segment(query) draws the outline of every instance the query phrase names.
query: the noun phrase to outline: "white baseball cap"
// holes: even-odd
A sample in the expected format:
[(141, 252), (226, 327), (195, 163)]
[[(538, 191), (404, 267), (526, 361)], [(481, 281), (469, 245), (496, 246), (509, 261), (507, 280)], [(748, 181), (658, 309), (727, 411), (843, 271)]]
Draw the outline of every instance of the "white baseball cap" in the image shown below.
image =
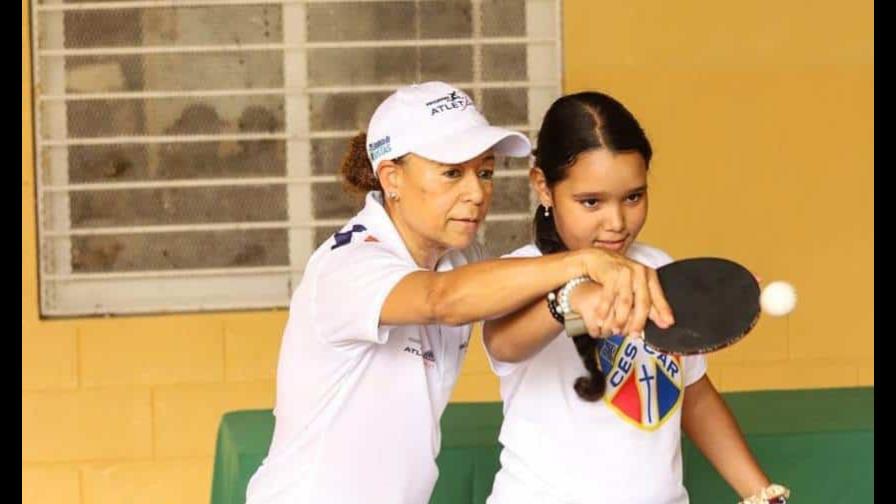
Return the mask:
[(524, 157), (531, 153), (530, 139), (520, 133), (491, 126), (478, 111), (469, 96), (455, 87), (443, 82), (433, 81), (400, 88), (382, 102), (377, 108), (370, 120), (367, 132), (367, 154), (376, 176), (379, 162), (385, 159), (394, 159), (410, 153), (441, 163), (452, 164), (461, 163), (474, 158), (492, 147), (496, 154), (513, 157)]

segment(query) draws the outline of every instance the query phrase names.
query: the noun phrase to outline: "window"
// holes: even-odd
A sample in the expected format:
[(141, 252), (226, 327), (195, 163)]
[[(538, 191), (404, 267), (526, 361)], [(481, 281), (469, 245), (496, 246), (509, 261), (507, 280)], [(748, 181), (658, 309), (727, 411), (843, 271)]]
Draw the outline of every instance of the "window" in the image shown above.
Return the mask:
[[(71, 1), (33, 0), (34, 92), (41, 313), (45, 316), (64, 316), (285, 307), (311, 252), (358, 209), (359, 203), (342, 194), (337, 174), (349, 138), (363, 129), (377, 104), (398, 85), (436, 79), (454, 83), (469, 93), (492, 123), (533, 134), (549, 104), (560, 94), (560, 0), (354, 0), (193, 0)], [(527, 241), (532, 204), (525, 160), (509, 160), (497, 174), (495, 200), (481, 236), (494, 253), (503, 253)]]

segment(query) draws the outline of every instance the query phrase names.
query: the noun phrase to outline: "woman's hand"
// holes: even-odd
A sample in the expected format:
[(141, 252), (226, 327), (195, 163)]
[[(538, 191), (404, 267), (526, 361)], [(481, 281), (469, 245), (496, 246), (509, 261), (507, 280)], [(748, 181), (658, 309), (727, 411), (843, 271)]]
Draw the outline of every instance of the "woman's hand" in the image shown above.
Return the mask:
[(613, 334), (631, 334), (643, 331), (648, 318), (660, 327), (667, 328), (675, 322), (672, 311), (665, 297), (655, 270), (616, 253), (598, 248), (580, 250), (583, 273), (599, 285), (595, 286), (587, 283), (575, 287), (570, 295), (570, 307), (581, 315), (591, 336), (598, 337)]

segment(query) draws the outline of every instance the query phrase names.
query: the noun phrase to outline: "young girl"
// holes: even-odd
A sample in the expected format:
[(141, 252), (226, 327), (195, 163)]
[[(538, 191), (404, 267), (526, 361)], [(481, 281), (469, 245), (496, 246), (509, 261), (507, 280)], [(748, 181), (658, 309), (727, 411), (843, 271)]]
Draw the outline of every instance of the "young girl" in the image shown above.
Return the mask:
[[(595, 314), (603, 301), (596, 296), (605, 287), (582, 278), (569, 283), (555, 295), (484, 324), (484, 342), (494, 370), (500, 377), (505, 418), (501, 431), (501, 466), (487, 504), (569, 503), (686, 504), (689, 497), (682, 481), (681, 428), (740, 496), (753, 498), (753, 502), (783, 502), (788, 490), (770, 483), (751, 454), (733, 417), (707, 376), (704, 356), (671, 356), (654, 351), (620, 321)], [(604, 249), (618, 252), (655, 270), (672, 260), (664, 251), (635, 241), (647, 218), (648, 200), (647, 173), (653, 150), (637, 120), (621, 103), (603, 93), (585, 92), (559, 98), (547, 112), (539, 133), (535, 164), (529, 176), (540, 202), (535, 217), (535, 241), (509, 254), (509, 258), (540, 257), (568, 250)], [(590, 334), (566, 338), (563, 322), (580, 314)]]
[(490, 126), (465, 93), (441, 81), (402, 87), (381, 103), (371, 118), (367, 133), (356, 136), (342, 169), (349, 187), (366, 192), (365, 207), (313, 253), (292, 300), (278, 360), (274, 434), (268, 455), (247, 486), (248, 504), (363, 504), (422, 504), (428, 501), (438, 474), (435, 460), (440, 448), (439, 420), (449, 398), (465, 356), (473, 322), (518, 309), (582, 274), (608, 286), (604, 314), (610, 307), (634, 328), (642, 328), (651, 308), (656, 322), (667, 327), (672, 315), (654, 278), (631, 276), (644, 267), (622, 256), (596, 249), (529, 259), (485, 261), (475, 238), (491, 202), (495, 155), (527, 156), (531, 150), (526, 136)]

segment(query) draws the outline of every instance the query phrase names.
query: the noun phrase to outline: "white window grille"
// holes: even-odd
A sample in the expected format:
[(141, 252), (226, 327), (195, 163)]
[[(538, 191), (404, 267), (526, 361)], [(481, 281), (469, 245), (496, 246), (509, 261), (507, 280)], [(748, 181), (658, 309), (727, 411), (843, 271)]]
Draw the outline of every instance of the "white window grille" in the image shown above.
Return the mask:
[[(561, 92), (560, 0), (169, 0), (87, 1), (32, 0), (36, 159), (41, 315), (64, 316), (286, 307), (310, 253), (357, 210), (357, 202), (343, 195), (336, 175), (349, 138), (363, 128), (377, 103), (398, 85), (435, 79), (448, 81), (468, 91), (492, 123), (534, 135), (546, 108)], [(481, 236), (492, 251), (499, 254), (528, 241), (532, 205), (525, 161), (508, 160), (497, 176), (495, 199)]]

